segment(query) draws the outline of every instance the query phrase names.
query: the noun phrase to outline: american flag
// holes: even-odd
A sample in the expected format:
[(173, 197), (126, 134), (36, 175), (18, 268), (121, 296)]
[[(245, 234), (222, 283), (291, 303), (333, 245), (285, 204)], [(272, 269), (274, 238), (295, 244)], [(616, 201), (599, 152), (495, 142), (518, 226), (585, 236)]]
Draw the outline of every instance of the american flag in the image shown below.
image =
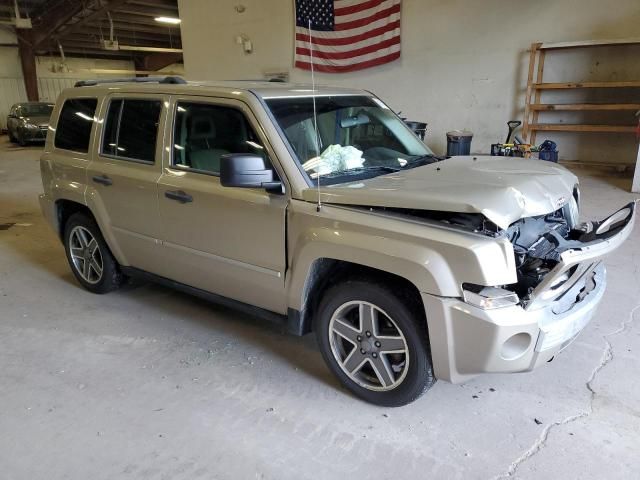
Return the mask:
[(356, 71), (390, 62), (400, 57), (400, 14), (401, 0), (295, 0), (296, 16), (295, 67), (310, 70), (312, 57), (314, 69), (323, 72), (338, 73)]

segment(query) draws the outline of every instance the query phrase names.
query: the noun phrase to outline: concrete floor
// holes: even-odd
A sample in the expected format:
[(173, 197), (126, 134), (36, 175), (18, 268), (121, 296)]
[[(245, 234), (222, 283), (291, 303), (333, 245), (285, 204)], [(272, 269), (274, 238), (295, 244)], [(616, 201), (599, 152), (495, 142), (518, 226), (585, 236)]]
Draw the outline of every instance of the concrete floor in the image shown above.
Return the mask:
[[(276, 328), (252, 318), (155, 285), (130, 286), (109, 295), (97, 296), (80, 289), (69, 270), (61, 245), (40, 216), (36, 196), (41, 189), (37, 147), (16, 148), (0, 137), (0, 288), (0, 479), (316, 479), (351, 478), (381, 479), (444, 478), (561, 478), (565, 479), (640, 478), (640, 336), (639, 227), (624, 247), (608, 260), (609, 288), (597, 316), (575, 343), (551, 363), (532, 373), (512, 375), (486, 375), (461, 386), (438, 382), (429, 393), (410, 406), (397, 409), (376, 408), (355, 399), (339, 387), (323, 363), (311, 336), (302, 339), (285, 335)], [(600, 218), (630, 200), (628, 181), (581, 175), (585, 215)]]

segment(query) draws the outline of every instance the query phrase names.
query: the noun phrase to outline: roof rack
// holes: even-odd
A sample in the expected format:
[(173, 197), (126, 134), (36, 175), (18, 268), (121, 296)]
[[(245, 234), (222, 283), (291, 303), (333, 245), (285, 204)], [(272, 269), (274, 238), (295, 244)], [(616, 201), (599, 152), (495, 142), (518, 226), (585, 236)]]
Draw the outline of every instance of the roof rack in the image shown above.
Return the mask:
[(187, 83), (183, 78), (175, 76), (167, 76), (163, 77), (136, 77), (124, 78), (102, 79), (78, 80), (74, 85), (74, 87), (94, 86), (99, 84), (120, 83), (148, 83), (171, 84), (185, 84)]

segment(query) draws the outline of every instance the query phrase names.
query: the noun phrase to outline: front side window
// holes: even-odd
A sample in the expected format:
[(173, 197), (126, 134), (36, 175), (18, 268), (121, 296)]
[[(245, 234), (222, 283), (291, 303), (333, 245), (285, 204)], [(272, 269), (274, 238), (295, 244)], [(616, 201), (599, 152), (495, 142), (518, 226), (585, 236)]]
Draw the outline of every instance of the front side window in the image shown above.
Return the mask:
[(155, 155), (159, 120), (162, 106), (161, 100), (115, 99), (110, 101), (102, 143), (102, 153), (107, 155), (153, 163)]
[(97, 104), (97, 98), (78, 98), (65, 100), (57, 124), (54, 144), (56, 148), (64, 149), (79, 152), (88, 152), (89, 145), (92, 126), (95, 120), (95, 112)]
[(319, 179), (322, 185), (343, 183), (372, 177), (432, 161), (433, 154), (386, 105), (376, 98), (365, 96), (317, 96), (315, 100), (316, 118), (312, 97), (271, 98), (266, 101), (277, 122), (284, 133), (302, 168), (311, 180)]
[(176, 109), (176, 120), (174, 125), (173, 146), (173, 165), (182, 168), (209, 173), (219, 174), (221, 157), (226, 154), (235, 153), (248, 153), (260, 155), (268, 162), (267, 154), (259, 138), (244, 115), (240, 110), (230, 107), (188, 102), (178, 102)]

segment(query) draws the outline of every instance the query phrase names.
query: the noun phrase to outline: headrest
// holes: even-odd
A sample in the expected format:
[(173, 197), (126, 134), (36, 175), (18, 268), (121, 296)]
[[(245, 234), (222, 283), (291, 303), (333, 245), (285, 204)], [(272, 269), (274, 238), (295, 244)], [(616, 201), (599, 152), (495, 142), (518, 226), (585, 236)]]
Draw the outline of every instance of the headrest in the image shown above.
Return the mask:
[(212, 118), (207, 115), (196, 116), (192, 117), (191, 124), (190, 139), (193, 140), (202, 139), (206, 139), (210, 140), (215, 138), (216, 134), (215, 124)]

